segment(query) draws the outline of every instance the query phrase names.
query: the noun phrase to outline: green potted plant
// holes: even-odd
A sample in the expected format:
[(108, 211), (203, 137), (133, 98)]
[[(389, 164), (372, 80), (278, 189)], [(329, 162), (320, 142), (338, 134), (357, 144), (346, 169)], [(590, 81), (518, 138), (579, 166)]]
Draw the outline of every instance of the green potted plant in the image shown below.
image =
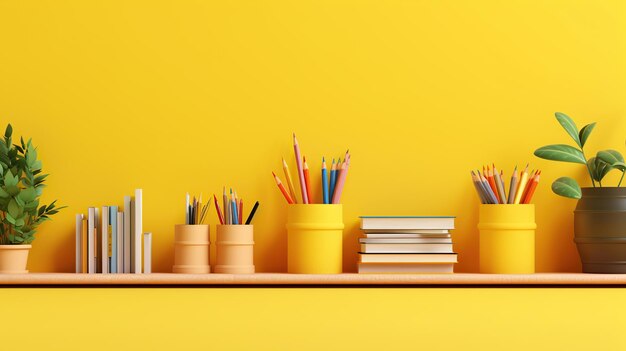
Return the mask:
[[(576, 146), (558, 144), (545, 146), (536, 150), (534, 154), (540, 158), (557, 161), (577, 163), (585, 166), (590, 178), (592, 187), (581, 188), (575, 180), (569, 177), (563, 177), (556, 179), (552, 185), (553, 192), (561, 196), (579, 200), (574, 213), (574, 238), (582, 263), (584, 273), (626, 273), (626, 188), (621, 187), (626, 171), (626, 165), (620, 152), (613, 150), (606, 150), (600, 151), (593, 157), (587, 159), (584, 148), (588, 138), (595, 127), (596, 123), (588, 124), (579, 130), (573, 120), (565, 114), (556, 112), (556, 119), (575, 142)], [(606, 187), (602, 182), (606, 175), (613, 170), (621, 172), (621, 177), (616, 187)]]
[(4, 141), (0, 141), (0, 273), (27, 273), (26, 267), (28, 254), (38, 226), (48, 220), (62, 208), (55, 205), (56, 200), (48, 205), (40, 205), (40, 197), (45, 186), (44, 182), (48, 175), (42, 173), (42, 162), (37, 159), (37, 150), (33, 145), (31, 140), (25, 143), (23, 138), (20, 138), (20, 144), (12, 144), (12, 126), (8, 124), (4, 136)]

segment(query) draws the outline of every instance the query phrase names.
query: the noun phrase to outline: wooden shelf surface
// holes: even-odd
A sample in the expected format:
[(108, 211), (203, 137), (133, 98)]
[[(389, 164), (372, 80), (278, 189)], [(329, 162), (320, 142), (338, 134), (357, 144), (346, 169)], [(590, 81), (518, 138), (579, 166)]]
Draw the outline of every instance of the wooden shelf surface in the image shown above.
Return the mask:
[(0, 286), (35, 286), (39, 285), (98, 286), (122, 286), (126, 285), (139, 286), (234, 286), (239, 285), (252, 286), (256, 285), (295, 286), (379, 286), (392, 285), (415, 286), (451, 286), (458, 285), (481, 286), (534, 285), (586, 285), (590, 286), (613, 285), (626, 285), (626, 274), (593, 274), (571, 273), (542, 273), (526, 275), (478, 274), (457, 273), (453, 274), (353, 274), (319, 275), (275, 273), (262, 273), (241, 275), (221, 274), (180, 274), (164, 273), (142, 274), (84, 274), (62, 273), (30, 273), (17, 275), (7, 274), (0, 274)]

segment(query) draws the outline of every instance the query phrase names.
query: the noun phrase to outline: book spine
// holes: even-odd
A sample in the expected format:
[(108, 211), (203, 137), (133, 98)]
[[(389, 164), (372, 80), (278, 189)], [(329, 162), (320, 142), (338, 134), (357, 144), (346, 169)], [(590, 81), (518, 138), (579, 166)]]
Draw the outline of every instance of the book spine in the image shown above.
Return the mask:
[(135, 203), (134, 234), (135, 232), (134, 251), (135, 256), (134, 259), (134, 272), (139, 275), (142, 271), (142, 254), (141, 245), (143, 229), (142, 226), (142, 189), (135, 189)]
[(117, 251), (116, 249), (117, 255), (117, 273), (124, 273), (123, 258), (124, 254), (123, 247), (123, 240), (124, 220), (124, 216), (123, 212), (117, 212)]
[(95, 269), (94, 273), (101, 273), (102, 271), (100, 256), (101, 256), (101, 238), (100, 227), (101, 219), (100, 208), (94, 208), (95, 213), (94, 220), (94, 261)]
[(109, 242), (110, 248), (110, 273), (118, 273), (117, 268), (117, 218), (118, 206), (111, 206), (109, 209), (109, 216), (111, 232), (110, 243)]
[(88, 226), (87, 219), (83, 216), (81, 227), (81, 273), (88, 273), (88, 236), (87, 238)]
[(131, 196), (124, 196), (124, 229), (123, 234), (124, 240), (123, 247), (124, 256), (123, 254), (124, 273), (131, 273)]
[(91, 207), (88, 210), (88, 253), (87, 257), (88, 263), (88, 273), (95, 273), (95, 233), (94, 229), (95, 227), (95, 208)]
[(108, 221), (109, 217), (109, 207), (103, 205), (102, 209), (101, 224), (101, 259), (102, 273), (105, 274), (109, 273), (108, 266), (109, 268), (109, 248), (108, 239), (109, 225)]
[(76, 214), (75, 231), (76, 231), (75, 246), (76, 244), (75, 253), (75, 273), (82, 273), (82, 228), (83, 214)]
[(130, 201), (130, 232), (129, 230), (130, 235), (129, 256), (130, 260), (129, 265), (130, 270), (129, 273), (135, 273), (135, 216), (135, 200), (133, 196)]
[(148, 232), (144, 234), (144, 251), (143, 255), (144, 259), (144, 273), (148, 273), (146, 274), (152, 273), (151, 267), (152, 245), (152, 233)]

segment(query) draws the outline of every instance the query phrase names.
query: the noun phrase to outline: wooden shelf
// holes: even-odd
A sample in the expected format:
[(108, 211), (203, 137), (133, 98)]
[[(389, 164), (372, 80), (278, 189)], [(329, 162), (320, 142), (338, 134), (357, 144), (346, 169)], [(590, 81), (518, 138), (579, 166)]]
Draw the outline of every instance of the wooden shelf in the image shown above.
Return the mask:
[(16, 275), (0, 275), (0, 286), (37, 286), (41, 285), (86, 286), (225, 286), (254, 286), (258, 285), (285, 286), (380, 286), (392, 285), (413, 286), (508, 286), (512, 285), (533, 286), (584, 285), (591, 286), (614, 285), (626, 285), (626, 274), (592, 274), (570, 273), (543, 273), (528, 275), (470, 274), (463, 273), (453, 274), (352, 274), (320, 275), (273, 273), (261, 273), (245, 275), (215, 274), (177, 274), (165, 273), (143, 274), (84, 274), (62, 273), (32, 273)]

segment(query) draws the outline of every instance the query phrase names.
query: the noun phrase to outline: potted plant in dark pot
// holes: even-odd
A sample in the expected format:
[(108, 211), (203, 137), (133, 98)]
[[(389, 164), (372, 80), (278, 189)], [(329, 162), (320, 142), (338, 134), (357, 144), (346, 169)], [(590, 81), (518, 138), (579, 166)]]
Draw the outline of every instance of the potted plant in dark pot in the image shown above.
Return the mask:
[(37, 151), (30, 140), (25, 143), (23, 138), (20, 138), (20, 144), (12, 144), (12, 128), (10, 123), (5, 130), (4, 141), (0, 140), (0, 273), (28, 273), (26, 269), (28, 254), (38, 226), (55, 214), (62, 208), (56, 206), (54, 201), (48, 205), (40, 205), (39, 200), (45, 186), (44, 182), (47, 175), (42, 173), (42, 162), (37, 159)]
[[(556, 179), (552, 185), (553, 192), (564, 197), (578, 199), (578, 203), (574, 213), (574, 239), (582, 262), (583, 272), (588, 273), (626, 273), (626, 188), (621, 186), (626, 170), (626, 165), (621, 154), (615, 150), (607, 150), (599, 151), (596, 156), (587, 159), (584, 149), (585, 143), (597, 123), (591, 123), (578, 130), (573, 120), (563, 113), (556, 113), (556, 119), (575, 142), (576, 146), (558, 144), (545, 146), (536, 150), (534, 154), (540, 158), (557, 161), (577, 163), (584, 165), (590, 177), (592, 187), (585, 187), (581, 189), (576, 180), (569, 177), (563, 177)], [(612, 170), (621, 171), (622, 175), (616, 187), (603, 186), (602, 182), (605, 176)]]

